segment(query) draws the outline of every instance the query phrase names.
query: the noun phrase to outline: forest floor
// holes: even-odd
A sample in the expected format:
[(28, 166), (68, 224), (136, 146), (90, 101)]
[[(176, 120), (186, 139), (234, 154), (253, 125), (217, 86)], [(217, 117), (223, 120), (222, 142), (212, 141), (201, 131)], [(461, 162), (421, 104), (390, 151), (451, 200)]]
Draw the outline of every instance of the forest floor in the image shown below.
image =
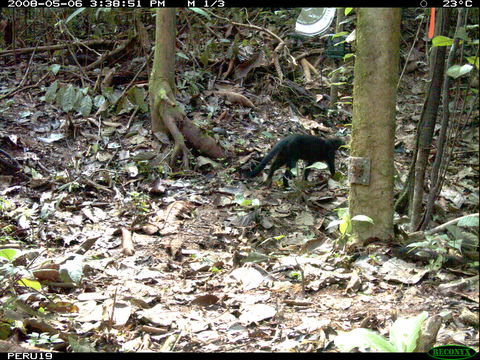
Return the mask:
[[(265, 154), (278, 139), (290, 133), (305, 132), (306, 119), (295, 117), (286, 107), (263, 95), (257, 96), (255, 109), (217, 100), (213, 94), (208, 98), (231, 115), (222, 121), (208, 124), (217, 140), (236, 155), (222, 162), (197, 156), (192, 171), (170, 171), (155, 155), (167, 155), (169, 146), (160, 147), (152, 138), (148, 116), (113, 115), (107, 118), (72, 116), (72, 124), (65, 113), (42, 99), (46, 90), (36, 86), (0, 100), (0, 148), (13, 157), (26, 175), (21, 177), (3, 166), (0, 181), (0, 249), (18, 249), (13, 268), (29, 271), (43, 286), (37, 291), (17, 285), (17, 278), (0, 271), (0, 275), (11, 287), (1, 288), (2, 318), (23, 321), (24, 328), (11, 325), (3, 338), (14, 337), (20, 344), (29, 339), (31, 344), (61, 351), (311, 351), (339, 351), (333, 342), (336, 334), (363, 326), (387, 337), (396, 318), (414, 317), (424, 311), (443, 316), (436, 344), (462, 344), (478, 349), (478, 268), (438, 266), (402, 261), (391, 254), (391, 244), (374, 243), (355, 251), (342, 250), (337, 241), (339, 234), (336, 227), (326, 229), (330, 222), (337, 219), (336, 210), (347, 207), (346, 149), (337, 153), (337, 168), (344, 176), (333, 181), (326, 170), (313, 170), (308, 183), (295, 182), (290, 190), (282, 189), (278, 173), (270, 190), (262, 182), (262, 176), (247, 180), (241, 179), (237, 168)], [(449, 174), (437, 207), (433, 226), (478, 210), (478, 122), (464, 128), (454, 168)], [(399, 96), (395, 165), (402, 181), (407, 173), (427, 82), (419, 82), (416, 74), (406, 74)], [(16, 87), (27, 60), (0, 69), (0, 82), (4, 89)], [(331, 127), (316, 124), (323, 135), (349, 135), (349, 126), (340, 122)], [(50, 337), (43, 344), (33, 333), (59, 334), (62, 344)], [(207, 118), (207, 104), (188, 116), (192, 118)], [(14, 294), (18, 297), (14, 303), (8, 302)], [(473, 277), (473, 285), (464, 285)]]

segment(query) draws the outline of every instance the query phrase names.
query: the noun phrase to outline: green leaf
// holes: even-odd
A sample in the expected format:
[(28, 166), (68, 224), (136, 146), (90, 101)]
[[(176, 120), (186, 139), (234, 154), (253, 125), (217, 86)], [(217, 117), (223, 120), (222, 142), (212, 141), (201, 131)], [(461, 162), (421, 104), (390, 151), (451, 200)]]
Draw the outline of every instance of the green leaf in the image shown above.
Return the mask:
[(305, 168), (308, 169), (314, 169), (323, 170), (328, 168), (328, 166), (324, 163), (320, 162), (316, 162), (311, 165)]
[(453, 44), (453, 39), (443, 36), (437, 36), (432, 39), (432, 47), (441, 46), (449, 46)]
[(339, 208), (337, 209), (336, 210), (337, 214), (340, 219), (343, 219), (348, 218), (349, 214), (349, 209), (347, 208)]
[(189, 57), (183, 53), (181, 52), (177, 52), (176, 55), (177, 56), (186, 60), (189, 60)]
[(76, 337), (78, 336), (68, 336), (68, 342), (71, 348), (72, 348), (72, 352), (95, 352), (97, 351), (93, 345), (93, 344), (89, 343), (90, 339), (78, 338)]
[(462, 241), (463, 233), (460, 228), (452, 225), (451, 225), (447, 227), (447, 228), (454, 238), (455, 239), (451, 239), (447, 240), (448, 245), (453, 248), (457, 249), (461, 254), (462, 252)]
[(56, 92), (58, 87), (58, 81), (55, 81), (49, 86), (45, 94), (45, 101), (52, 104), (55, 99)]
[(470, 40), (466, 31), (465, 27), (462, 27), (458, 28), (454, 36), (454, 38), (458, 38), (466, 42), (469, 42)]
[(210, 20), (210, 15), (206, 12), (203, 10), (199, 8), (188, 8), (192, 11), (193, 11), (198, 14), (202, 15), (206, 17)]
[(57, 64), (53, 64), (49, 67), (49, 71), (51, 71), (54, 75), (58, 75), (57, 74), (59, 71), (61, 67), (61, 65)]
[(75, 98), (75, 100), (74, 109), (79, 112), (80, 110), (81, 103), (84, 97), (82, 93), (82, 90), (78, 88), (75, 88), (76, 93)]
[(23, 278), (19, 280), (18, 279), (18, 284), (22, 286), (29, 287), (36, 290), (41, 290), (42, 286), (41, 286), (40, 282), (27, 279), (28, 278)]
[(368, 223), (374, 224), (373, 219), (365, 215), (357, 215), (350, 219), (353, 221), (370, 222)]
[(80, 8), (75, 11), (65, 20), (65, 24), (72, 20), (74, 18), (79, 14), (85, 10), (87, 9), (85, 8)]
[(88, 94), (90, 88), (87, 85), (86, 87), (79, 89), (79, 92), (85, 96)]
[(349, 34), (349, 32), (345, 31), (341, 32), (340, 32), (333, 35), (332, 38), (333, 39), (337, 37), (339, 37), (344, 36)]
[(96, 108), (100, 108), (106, 101), (106, 98), (102, 95), (97, 95), (94, 99), (94, 105)]
[(74, 107), (76, 100), (76, 92), (74, 86), (70, 84), (66, 89), (62, 97), (61, 103), (63, 111), (67, 112), (71, 111)]
[(135, 86), (133, 88), (129, 90), (128, 95), (129, 100), (133, 103), (133, 104), (138, 106), (142, 112), (147, 112), (148, 110), (148, 106), (145, 101), (146, 93), (145, 89)]
[(104, 98), (108, 98), (107, 99), (111, 96), (112, 96), (113, 91), (114, 91), (113, 87), (106, 87), (102, 88), (102, 95), (106, 97)]
[(466, 58), (469, 63), (475, 65), (476, 68), (479, 69), (479, 57), (477, 56), (471, 56)]
[(458, 226), (477, 227), (479, 226), (479, 218), (478, 214), (476, 215), (471, 215), (463, 218), (459, 220), (457, 224)]
[(207, 46), (204, 52), (201, 54), (200, 59), (201, 63), (205, 66), (207, 66), (209, 62), (210, 53), (211, 51), (210, 46)]
[(353, 9), (354, 8), (345, 8), (344, 15), (345, 13), (345, 16), (349, 15)]
[(240, 194), (239, 194), (235, 196), (235, 200), (234, 201), (238, 204), (245, 207), (255, 206), (259, 206), (260, 205), (260, 201), (257, 199), (252, 199), (254, 200), (244, 198), (244, 196)]
[(62, 107), (63, 96), (67, 88), (65, 87), (67, 86), (60, 86), (56, 94), (56, 104), (59, 108), (63, 108)]
[(59, 338), (59, 334), (55, 334), (50, 337), (50, 343), (63, 343), (64, 341), (63, 339)]
[(370, 330), (362, 328), (358, 328), (346, 333), (342, 333), (333, 340), (335, 344), (342, 352), (346, 352), (356, 347), (366, 349), (364, 348), (369, 348), (374, 349), (381, 352), (395, 352), (396, 350), (394, 346), (387, 340), (382, 336)]
[(251, 200), (249, 200), (245, 199), (243, 195), (236, 195), (234, 201), (238, 204), (242, 206), (249, 206), (251, 204)]
[(349, 229), (350, 229), (350, 222), (345, 220), (340, 223), (339, 230), (342, 235), (346, 235), (347, 234)]
[(18, 256), (17, 254), (17, 250), (15, 249), (1, 249), (0, 252), (0, 257), (6, 258), (7, 260), (12, 261)]
[(421, 328), (424, 322), (428, 316), (428, 312), (423, 312), (417, 316), (413, 318), (405, 319), (398, 319), (392, 326), (390, 332), (390, 342), (394, 345), (397, 352), (413, 352), (416, 348), (418, 337), (420, 336)]
[(82, 116), (86, 116), (90, 115), (92, 109), (93, 103), (93, 102), (90, 96), (88, 95), (86, 96), (84, 96), (81, 102), (79, 110), (82, 115)]
[(119, 100), (122, 93), (120, 90), (115, 90), (111, 87), (107, 87), (109, 88), (104, 88), (104, 90), (103, 95), (107, 98), (110, 103), (110, 104), (115, 105), (118, 101)]
[(242, 206), (247, 207), (251, 205), (252, 204), (252, 200), (248, 199), (243, 199), (239, 204)]
[(128, 97), (124, 97), (117, 103), (116, 112), (119, 115), (125, 113), (127, 113), (134, 109), (135, 107), (129, 99)]
[(352, 53), (347, 53), (343, 58), (344, 61), (350, 58), (351, 57), (355, 57), (356, 55)]
[(450, 67), (447, 71), (447, 75), (448, 75), (455, 79), (468, 73), (474, 68), (473, 65), (469, 64), (465, 64), (463, 65), (454, 65)]

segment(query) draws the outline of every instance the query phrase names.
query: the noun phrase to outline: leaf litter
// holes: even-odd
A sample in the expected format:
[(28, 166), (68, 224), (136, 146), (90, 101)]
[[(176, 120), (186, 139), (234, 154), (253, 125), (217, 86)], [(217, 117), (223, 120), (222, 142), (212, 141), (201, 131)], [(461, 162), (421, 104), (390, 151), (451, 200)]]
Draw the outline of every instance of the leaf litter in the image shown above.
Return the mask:
[[(41, 101), (37, 92), (33, 104), (24, 93), (15, 94), (12, 108), (0, 102), (3, 111), (0, 132), (0, 144), (19, 161), (30, 177), (28, 182), (8, 174), (0, 179), (0, 197), (9, 201), (1, 207), (0, 228), (9, 227), (10, 238), (2, 243), (0, 249), (13, 248), (21, 252), (13, 264), (29, 268), (42, 290), (34, 293), (24, 287), (22, 295), (3, 316), (21, 322), (31, 331), (59, 334), (64, 341), (57, 350), (86, 351), (335, 351), (331, 343), (338, 332), (364, 326), (384, 333), (398, 316), (416, 315), (424, 310), (443, 314), (446, 323), (437, 340), (442, 343), (458, 342), (478, 347), (478, 325), (473, 314), (478, 310), (478, 280), (459, 280), (454, 272), (432, 270), (393, 257), (378, 243), (367, 247), (354, 259), (339, 250), (334, 241), (339, 234), (326, 226), (336, 218), (332, 210), (345, 206), (348, 194), (345, 179), (338, 181), (326, 177), (324, 169), (312, 171), (321, 180), (313, 185), (300, 182), (287, 192), (275, 184), (271, 190), (264, 188), (260, 177), (250, 181), (241, 181), (236, 171), (258, 153), (265, 154), (277, 139), (289, 132), (314, 129), (328, 135), (336, 131), (317, 119), (292, 116), (291, 111), (271, 99), (268, 87), (273, 84), (264, 83), (265, 88), (219, 84), (212, 90), (203, 91), (208, 106), (190, 113), (192, 117), (204, 122), (213, 107), (222, 115), (212, 120), (217, 138), (228, 149), (239, 148), (232, 163), (216, 161), (198, 155), (194, 171), (176, 173), (167, 168), (162, 160), (168, 152), (169, 140), (152, 141), (148, 118), (139, 115), (131, 123), (128, 114), (115, 115), (103, 122), (97, 117), (76, 116), (78, 131), (73, 139), (67, 132), (68, 119), (52, 105)], [(440, 204), (451, 212), (478, 206), (478, 156), (464, 159), (466, 164), (442, 190)], [(413, 146), (414, 128), (409, 117), (419, 115), (419, 109), (407, 94), (400, 94), (397, 144), (410, 152)], [(262, 53), (251, 53), (250, 60), (236, 67), (234, 76), (244, 78), (266, 68)], [(425, 91), (415, 77), (406, 77), (414, 93)], [(14, 80), (5, 66), (0, 76), (6, 83)], [(341, 172), (346, 173), (345, 152), (337, 160)], [(468, 147), (478, 139), (478, 135), (470, 135), (463, 144)], [(395, 164), (405, 171), (404, 153)], [(4, 304), (10, 299), (3, 291), (0, 301)]]

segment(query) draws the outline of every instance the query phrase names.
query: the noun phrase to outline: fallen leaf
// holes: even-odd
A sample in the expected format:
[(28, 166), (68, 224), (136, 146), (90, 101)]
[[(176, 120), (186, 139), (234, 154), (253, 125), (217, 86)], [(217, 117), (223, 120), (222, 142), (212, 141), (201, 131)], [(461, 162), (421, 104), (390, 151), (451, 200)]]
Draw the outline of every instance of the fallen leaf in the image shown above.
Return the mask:
[(206, 295), (200, 296), (194, 299), (191, 303), (192, 305), (196, 305), (207, 306), (212, 305), (218, 302), (220, 298), (214, 295), (208, 294)]
[(238, 268), (230, 273), (230, 277), (242, 283), (244, 290), (250, 290), (256, 288), (263, 283), (264, 277), (258, 270), (251, 268)]
[(241, 314), (239, 318), (242, 323), (245, 324), (256, 323), (261, 321), (272, 317), (276, 315), (276, 309), (270, 305), (262, 304), (255, 304), (251, 305), (247, 304), (242, 306), (241, 310)]

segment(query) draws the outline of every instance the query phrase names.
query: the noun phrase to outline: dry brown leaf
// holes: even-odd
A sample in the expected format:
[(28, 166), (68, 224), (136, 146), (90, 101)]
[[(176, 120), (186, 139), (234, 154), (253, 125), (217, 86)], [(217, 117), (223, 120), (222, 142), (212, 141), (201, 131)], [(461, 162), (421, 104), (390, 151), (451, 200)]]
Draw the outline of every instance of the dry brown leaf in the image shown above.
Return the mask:
[(60, 280), (60, 274), (58, 270), (54, 269), (41, 269), (37, 270), (33, 270), (32, 272), (35, 278), (41, 281), (46, 280), (55, 282), (59, 282)]
[(77, 313), (79, 312), (79, 308), (74, 304), (69, 302), (51, 302), (45, 305), (41, 306), (44, 307), (50, 311), (60, 313)]
[(160, 231), (160, 235), (168, 235), (176, 233), (181, 226), (183, 222), (183, 218), (192, 211), (194, 207), (191, 203), (184, 201), (176, 201), (171, 203), (163, 213), (165, 215), (163, 220), (164, 224)]
[(218, 302), (220, 298), (214, 295), (208, 294), (207, 295), (203, 295), (196, 298), (191, 302), (192, 305), (196, 305), (207, 306), (212, 305)]
[(173, 258), (177, 258), (177, 256), (181, 255), (181, 250), (184, 242), (182, 238), (180, 237), (174, 237), (170, 242), (167, 249)]
[(235, 81), (245, 77), (252, 69), (262, 66), (264, 63), (264, 59), (263, 52), (259, 52), (253, 56), (250, 60), (246, 61), (238, 66), (235, 70), (234, 77)]
[(219, 91), (214, 93), (217, 95), (225, 98), (232, 103), (237, 103), (241, 105), (253, 108), (255, 108), (255, 106), (248, 98), (243, 95), (233, 92)]

